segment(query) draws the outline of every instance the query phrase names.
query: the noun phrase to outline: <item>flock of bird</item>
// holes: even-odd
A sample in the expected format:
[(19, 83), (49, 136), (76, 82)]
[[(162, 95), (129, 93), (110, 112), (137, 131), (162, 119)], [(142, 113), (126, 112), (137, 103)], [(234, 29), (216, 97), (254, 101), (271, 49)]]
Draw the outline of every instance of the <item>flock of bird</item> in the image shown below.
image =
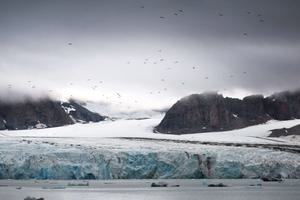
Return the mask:
[[(149, 58), (144, 58), (142, 62), (143, 65), (150, 64), (156, 65), (161, 64), (167, 64), (166, 59), (162, 57), (163, 50), (158, 48), (157, 53), (158, 53), (160, 58), (156, 60), (153, 60)], [(167, 78), (163, 77), (159, 81), (165, 85), (160, 90), (147, 92), (149, 95), (160, 94), (168, 91), (167, 84)], [(91, 84), (90, 84), (90, 88), (95, 91), (102, 87), (103, 81), (96, 80), (98, 81), (93, 81), (91, 80), (93, 79), (90, 78), (86, 79), (87, 84), (88, 83), (93, 83)], [(246, 11), (246, 14), (255, 16), (258, 18), (258, 22), (262, 23), (266, 21), (263, 19), (262, 14), (254, 14), (256, 13), (250, 11)], [(175, 16), (182, 15), (186, 12), (182, 9), (178, 9), (178, 10), (172, 14)], [(27, 81), (28, 86), (32, 89), (36, 89), (36, 85), (30, 80)], [(175, 65), (179, 64), (179, 60), (174, 60), (167, 63), (176, 66)], [(118, 99), (122, 99), (123, 94), (122, 96), (119, 92), (115, 92), (115, 94)], [(201, 67), (192, 66), (190, 70), (201, 70)], [(217, 16), (222, 17), (227, 16), (223, 13), (217, 13)], [(183, 86), (187, 83), (184, 81), (179, 81), (180, 86), (181, 85)], [(75, 86), (77, 85), (70, 81), (69, 86), (72, 87), (72, 86), (77, 87)], [(10, 89), (14, 86), (11, 84), (7, 84), (8, 89)], [(69, 46), (73, 46), (73, 42), (68, 42), (67, 45)], [(230, 73), (229, 78), (233, 79), (235, 77), (232, 73), (231, 75)], [(130, 61), (125, 62), (128, 65), (130, 65), (134, 62)], [(203, 76), (204, 80), (208, 80), (210, 78), (207, 76)], [(165, 16), (160, 16), (159, 18), (163, 20), (167, 17)], [(175, 67), (167, 67), (166, 70), (171, 70)], [(244, 36), (248, 36), (248, 32), (244, 32), (243, 34)], [(51, 93), (55, 90), (53, 90), (49, 89), (48, 92)], [(109, 99), (109, 97), (102, 94), (103, 97), (106, 97), (106, 99)], [(245, 71), (241, 73), (245, 75), (248, 73)], [(140, 6), (141, 9), (145, 9), (145, 6)], [(138, 103), (138, 100), (133, 100), (134, 103)], [(119, 104), (122, 104), (122, 101), (120, 101)], [(72, 95), (70, 95), (71, 99)], [(225, 89), (222, 90), (226, 90), (226, 87)]]
[[(250, 11), (246, 11), (247, 15), (251, 15), (257, 17), (258, 18), (258, 22), (262, 23), (266, 21), (264, 20), (262, 14), (257, 13), (256, 15), (255, 13)], [(247, 34), (249, 33), (245, 32), (244, 31), (243, 36), (247, 37), (249, 35)], [(220, 16), (218, 17), (224, 17), (224, 14), (222, 13), (217, 14)]]

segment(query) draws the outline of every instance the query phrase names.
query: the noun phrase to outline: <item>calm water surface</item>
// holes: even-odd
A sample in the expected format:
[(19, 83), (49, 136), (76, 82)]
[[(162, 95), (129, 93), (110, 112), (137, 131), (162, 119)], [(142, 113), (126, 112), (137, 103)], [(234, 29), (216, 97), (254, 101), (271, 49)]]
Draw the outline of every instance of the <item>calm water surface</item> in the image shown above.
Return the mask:
[[(166, 180), (160, 180), (168, 183), (169, 186), (180, 185), (179, 187), (155, 188), (151, 188), (150, 185), (153, 182), (159, 182), (159, 180), (125, 180), (103, 181), (36, 181), (32, 180), (26, 181), (0, 180), (0, 200), (23, 200), (26, 196), (39, 197), (43, 197), (47, 200), (101, 200), (99, 199), (111, 200), (183, 200), (219, 199), (226, 200), (275, 200), (300, 200), (300, 180), (286, 180), (280, 183), (274, 182), (262, 182), (259, 180)], [(211, 183), (224, 183), (229, 187), (219, 188), (206, 187)]]

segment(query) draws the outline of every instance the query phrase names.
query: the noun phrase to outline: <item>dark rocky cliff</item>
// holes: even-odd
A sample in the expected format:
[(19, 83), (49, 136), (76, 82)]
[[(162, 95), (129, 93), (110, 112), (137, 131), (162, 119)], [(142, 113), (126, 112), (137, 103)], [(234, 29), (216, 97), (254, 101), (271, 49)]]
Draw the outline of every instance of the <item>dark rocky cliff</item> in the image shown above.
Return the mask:
[[(72, 124), (79, 121), (82, 122), (88, 122), (92, 121), (95, 122), (104, 120), (105, 118), (96, 113), (91, 112), (80, 105), (73, 102), (68, 103), (64, 103), (46, 98), (39, 100), (26, 100), (22, 102), (18, 102), (10, 103), (0, 101), (0, 130), (8, 129), (9, 130), (13, 130), (26, 129), (37, 128), (56, 127), (65, 125)], [(73, 106), (73, 111), (67, 112), (67, 111), (63, 104), (66, 106)]]
[(271, 119), (284, 120), (296, 118), (300, 118), (300, 92), (281, 92), (265, 98), (261, 95), (256, 95), (248, 96), (241, 100), (233, 98), (224, 98), (222, 95), (215, 93), (193, 94), (178, 101), (170, 108), (161, 122), (155, 129), (157, 132), (173, 134), (180, 134), (201, 132), (220, 131), (232, 130), (263, 123)]
[(280, 120), (287, 120), (295, 118), (300, 118), (300, 89), (299, 91), (291, 92), (287, 91), (274, 94), (266, 98), (265, 99), (264, 104), (266, 111), (273, 119)]

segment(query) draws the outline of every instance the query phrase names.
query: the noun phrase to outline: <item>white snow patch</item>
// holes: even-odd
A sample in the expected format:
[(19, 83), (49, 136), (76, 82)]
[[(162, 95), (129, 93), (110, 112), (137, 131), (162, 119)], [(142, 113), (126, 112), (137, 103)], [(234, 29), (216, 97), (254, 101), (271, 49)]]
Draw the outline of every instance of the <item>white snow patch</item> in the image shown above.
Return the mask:
[(35, 125), (35, 128), (40, 129), (47, 128), (47, 125), (46, 125), (42, 123), (39, 123)]
[(236, 114), (232, 114), (234, 118), (238, 118), (238, 115)]
[(63, 109), (64, 109), (67, 114), (70, 114), (71, 111), (76, 111), (76, 110), (71, 104), (70, 107), (68, 107), (61, 105)]

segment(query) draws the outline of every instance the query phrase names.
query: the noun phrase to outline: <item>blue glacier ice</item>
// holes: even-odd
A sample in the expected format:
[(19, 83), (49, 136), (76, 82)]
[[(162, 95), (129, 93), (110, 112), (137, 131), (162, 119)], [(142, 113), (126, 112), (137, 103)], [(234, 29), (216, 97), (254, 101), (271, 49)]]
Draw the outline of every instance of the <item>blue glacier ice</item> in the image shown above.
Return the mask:
[(241, 147), (217, 147), (206, 145), (191, 145), (168, 143), (163, 144), (135, 142), (134, 147), (126, 147), (122, 146), (114, 147), (113, 143), (105, 144), (104, 142), (96, 146), (88, 144), (75, 145), (69, 144), (54, 143), (36, 140), (29, 143), (16, 140), (0, 141), (0, 179), (151, 179), (192, 178), (196, 179), (207, 178), (258, 178), (264, 176), (291, 178), (300, 178), (300, 155), (295, 153), (281, 152), (272, 150)]

